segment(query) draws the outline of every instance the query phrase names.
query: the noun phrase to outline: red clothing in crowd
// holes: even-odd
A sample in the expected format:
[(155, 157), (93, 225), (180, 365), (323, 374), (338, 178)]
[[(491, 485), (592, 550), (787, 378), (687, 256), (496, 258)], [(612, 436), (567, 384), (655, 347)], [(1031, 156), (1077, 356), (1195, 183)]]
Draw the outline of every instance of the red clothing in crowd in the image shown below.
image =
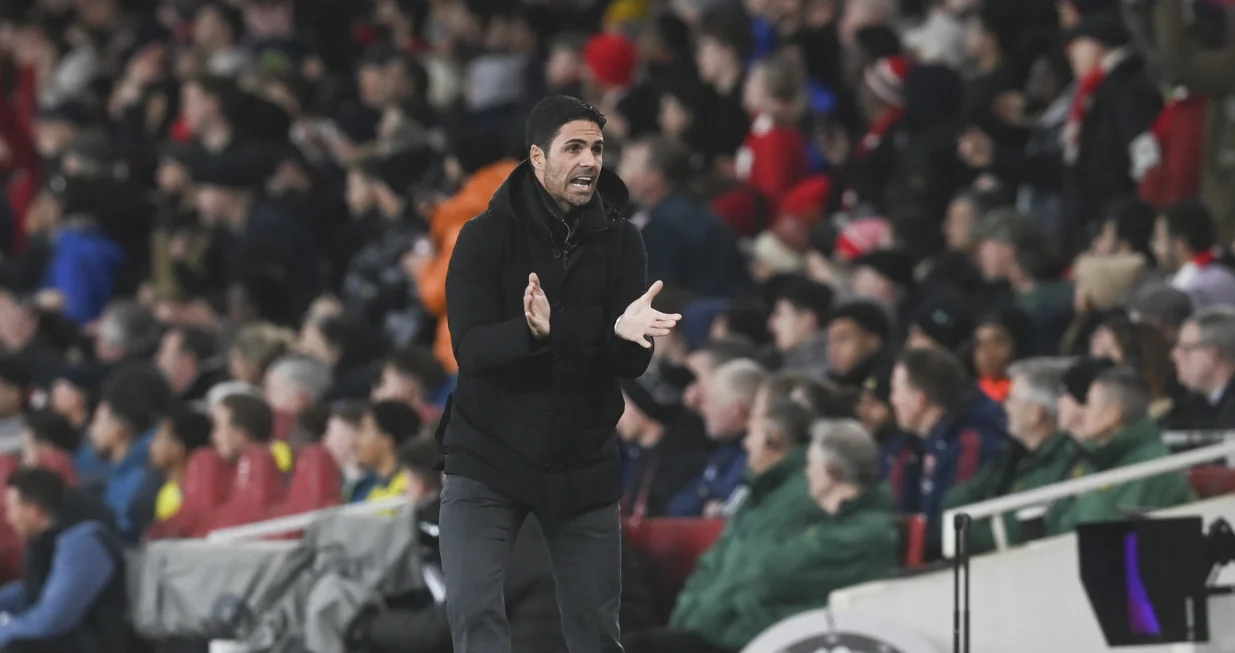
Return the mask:
[(1134, 145), (1133, 159), (1139, 181), (1139, 196), (1152, 206), (1162, 208), (1197, 196), (1200, 189), (1202, 166), (1202, 146), (1208, 99), (1202, 96), (1178, 91), (1162, 111), (1151, 130)]
[[(6, 181), (5, 192), (13, 215), (12, 238), (14, 250), (20, 252), (24, 246), (25, 234), (25, 215), (42, 182), (42, 172), (41, 161), (34, 143), (34, 123), (38, 110), (36, 80), (34, 68), (22, 67), (18, 71), (15, 89), (10, 97), (0, 98), (0, 137), (7, 151), (7, 158), (0, 166), (0, 173)], [(0, 80), (0, 87), (8, 85)]]
[(770, 116), (761, 115), (756, 118), (746, 139), (737, 154), (735, 164), (737, 178), (758, 191), (771, 202), (775, 202), (805, 178), (808, 170), (806, 141), (800, 130), (793, 125), (778, 125)]

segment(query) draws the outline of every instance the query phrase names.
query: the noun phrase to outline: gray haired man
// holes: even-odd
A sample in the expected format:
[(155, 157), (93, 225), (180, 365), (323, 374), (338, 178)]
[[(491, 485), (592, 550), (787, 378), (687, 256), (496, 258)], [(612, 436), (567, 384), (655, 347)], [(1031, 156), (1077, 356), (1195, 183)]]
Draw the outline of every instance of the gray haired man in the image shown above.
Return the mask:
[(1172, 356), (1180, 383), (1195, 394), (1187, 410), (1182, 410), (1179, 427), (1188, 430), (1219, 430), (1235, 428), (1235, 393), (1231, 390), (1235, 376), (1235, 309), (1228, 307), (1213, 307), (1198, 312), (1185, 322), (1172, 352)]

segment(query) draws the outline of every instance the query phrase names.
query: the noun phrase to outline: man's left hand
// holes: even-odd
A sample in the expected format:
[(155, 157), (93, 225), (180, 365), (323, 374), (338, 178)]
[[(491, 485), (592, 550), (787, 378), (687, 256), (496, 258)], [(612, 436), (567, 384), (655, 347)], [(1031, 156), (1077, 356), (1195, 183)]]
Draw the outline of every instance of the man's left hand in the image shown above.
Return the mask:
[(663, 288), (663, 282), (655, 281), (647, 292), (629, 305), (615, 326), (615, 334), (624, 339), (638, 344), (645, 348), (650, 348), (652, 344), (651, 338), (668, 335), (681, 318), (681, 314), (665, 314), (652, 308), (651, 302)]

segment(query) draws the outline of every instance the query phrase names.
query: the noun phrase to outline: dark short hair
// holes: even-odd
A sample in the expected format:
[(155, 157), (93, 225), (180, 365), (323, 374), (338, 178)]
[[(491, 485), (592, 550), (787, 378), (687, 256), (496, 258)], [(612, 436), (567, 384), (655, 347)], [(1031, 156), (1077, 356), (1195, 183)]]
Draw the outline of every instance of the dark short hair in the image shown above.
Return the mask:
[(710, 339), (699, 346), (693, 353), (706, 354), (716, 367), (737, 359), (758, 359), (759, 349), (746, 338), (731, 336), (720, 338)]
[(326, 344), (338, 350), (342, 359), (346, 360), (366, 347), (370, 333), (366, 324), (354, 317), (344, 314), (328, 316), (319, 323), (318, 328)]
[(129, 433), (129, 437), (135, 437), (149, 429), (154, 422), (156, 413), (149, 404), (142, 388), (136, 384), (112, 382), (104, 388), (100, 400), (100, 404), (106, 404), (113, 418), (120, 422)]
[(288, 440), (295, 446), (321, 442), (328, 427), (328, 423), (332, 413), (329, 407), (323, 404), (316, 404), (300, 412), (293, 425)]
[(81, 434), (69, 422), (64, 416), (52, 410), (44, 409), (28, 412), (23, 417), (23, 423), (30, 432), (36, 442), (50, 445), (64, 452), (72, 453), (76, 451), (81, 439)]
[(810, 440), (810, 431), (813, 420), (813, 416), (808, 409), (794, 401), (783, 400), (773, 403), (763, 417), (774, 424), (788, 441), (784, 444), (791, 448), (808, 444)]
[(1152, 262), (1151, 240), (1157, 215), (1155, 209), (1137, 196), (1128, 196), (1113, 201), (1108, 208), (1108, 221), (1113, 224), (1117, 240), (1128, 244), (1134, 251), (1143, 254)]
[(401, 375), (414, 379), (423, 385), (426, 391), (433, 391), (443, 386), (446, 382), (448, 375), (444, 367), (431, 350), (423, 346), (412, 346), (392, 352), (385, 363)]
[(61, 476), (56, 472), (46, 468), (35, 467), (17, 469), (10, 474), (6, 482), (7, 487), (15, 489), (23, 501), (37, 506), (50, 515), (58, 514), (62, 510), (67, 492), (67, 485)]
[(358, 428), (362, 424), (364, 416), (369, 412), (369, 405), (367, 401), (358, 399), (348, 399), (335, 402), (330, 405), (330, 417), (341, 419), (348, 424)]
[(376, 403), (370, 408), (370, 412), (380, 432), (392, 440), (396, 449), (404, 443), (417, 437), (421, 429), (421, 419), (415, 410), (401, 401), (382, 401)]
[(648, 147), (648, 156), (647, 165), (653, 169), (659, 171), (671, 187), (682, 187), (692, 179), (692, 170), (689, 154), (678, 145), (662, 137), (648, 137), (635, 144)]
[(951, 352), (935, 348), (909, 349), (899, 357), (898, 363), (904, 370), (909, 384), (923, 394), (929, 402), (938, 406), (950, 413), (961, 407), (971, 391), (968, 376), (961, 361)]
[(181, 404), (173, 407), (165, 418), (171, 434), (185, 449), (188, 454), (198, 448), (209, 446), (211, 437), (212, 425), (210, 418), (206, 415), (185, 405)]
[(821, 328), (828, 323), (833, 304), (834, 292), (827, 286), (815, 282), (803, 275), (794, 275), (784, 278), (776, 289), (774, 296), (775, 301), (784, 300), (797, 310), (809, 312), (815, 316), (817, 324)]
[(725, 6), (710, 11), (703, 16), (700, 22), (699, 36), (711, 38), (724, 44), (736, 51), (738, 60), (747, 61), (754, 49), (754, 37), (749, 15), (739, 6)]
[(440, 475), (436, 468), (439, 457), (439, 450), (436, 440), (432, 437), (416, 437), (402, 444), (399, 449), (399, 460), (409, 471), (435, 487), (441, 487)]
[(1217, 228), (1211, 212), (1202, 204), (1196, 201), (1185, 201), (1169, 207), (1165, 212), (1164, 216), (1167, 222), (1167, 229), (1170, 236), (1182, 240), (1195, 253), (1210, 251), (1217, 243)]
[(540, 100), (532, 109), (526, 122), (525, 135), (525, 144), (528, 149), (535, 145), (547, 154), (553, 141), (557, 136), (563, 126), (571, 122), (582, 120), (594, 123), (602, 130), (606, 124), (606, 118), (600, 111), (589, 104), (575, 97), (563, 95), (553, 95)]
[(199, 327), (191, 326), (182, 326), (174, 328), (173, 332), (180, 334), (181, 338), (180, 348), (182, 352), (190, 354), (200, 362), (215, 357), (218, 352), (218, 342), (214, 335)]
[(264, 443), (270, 441), (273, 434), (273, 413), (270, 407), (263, 399), (245, 394), (238, 393), (228, 395), (220, 400), (220, 404), (229, 410), (232, 426), (245, 432), (253, 441)]

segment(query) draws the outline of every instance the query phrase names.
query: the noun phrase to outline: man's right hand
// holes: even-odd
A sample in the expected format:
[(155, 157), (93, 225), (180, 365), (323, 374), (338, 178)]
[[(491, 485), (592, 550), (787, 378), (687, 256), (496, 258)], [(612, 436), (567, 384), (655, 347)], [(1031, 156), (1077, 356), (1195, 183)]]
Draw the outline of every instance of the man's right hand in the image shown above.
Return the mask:
[(529, 278), (529, 284), (525, 290), (524, 299), (525, 316), (532, 334), (538, 339), (546, 339), (550, 333), (550, 306), (536, 273), (530, 273)]

